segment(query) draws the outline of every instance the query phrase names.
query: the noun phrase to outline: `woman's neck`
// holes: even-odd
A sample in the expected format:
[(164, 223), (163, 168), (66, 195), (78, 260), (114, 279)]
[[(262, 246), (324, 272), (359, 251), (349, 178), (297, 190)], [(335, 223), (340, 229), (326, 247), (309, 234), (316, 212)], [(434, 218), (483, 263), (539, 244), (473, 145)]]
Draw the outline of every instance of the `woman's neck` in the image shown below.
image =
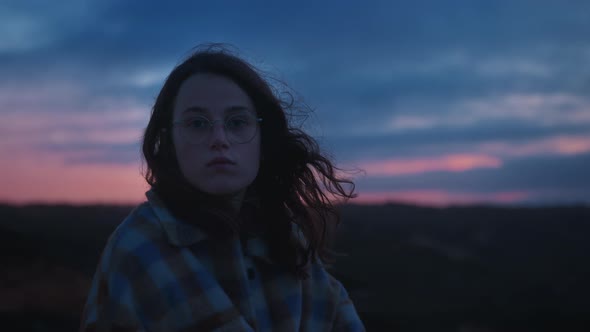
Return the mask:
[(228, 203), (231, 210), (231, 213), (235, 216), (239, 215), (241, 209), (245, 194), (245, 190), (241, 190), (241, 191), (236, 193), (225, 195), (222, 196), (222, 199), (227, 200)]

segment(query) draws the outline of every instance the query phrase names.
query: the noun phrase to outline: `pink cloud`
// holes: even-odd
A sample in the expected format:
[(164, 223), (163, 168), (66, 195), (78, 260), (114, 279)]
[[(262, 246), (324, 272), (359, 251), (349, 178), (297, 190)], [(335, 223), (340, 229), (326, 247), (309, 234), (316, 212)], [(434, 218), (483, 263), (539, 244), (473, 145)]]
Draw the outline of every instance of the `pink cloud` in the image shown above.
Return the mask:
[(140, 167), (136, 165), (66, 165), (61, 162), (59, 156), (28, 156), (22, 155), (15, 159), (0, 163), (0, 201), (14, 203), (42, 202), (47, 203), (111, 203), (126, 204), (139, 202), (142, 198), (147, 186), (140, 173)]
[[(128, 109), (115, 112), (107, 111), (101, 114), (91, 113), (80, 113), (70, 114), (57, 112), (52, 114), (41, 112), (7, 112), (0, 123), (0, 130), (11, 139), (0, 141), (0, 152), (4, 157), (0, 159), (0, 201), (15, 203), (40, 202), (55, 203), (61, 202), (76, 203), (131, 203), (140, 201), (147, 187), (140, 174), (139, 151), (137, 164), (121, 164), (113, 163), (74, 165), (66, 163), (66, 159), (92, 157), (98, 152), (93, 150), (67, 151), (68, 144), (91, 143), (113, 145), (135, 143), (140, 141), (142, 133), (140, 127), (135, 125), (143, 115), (138, 109)], [(67, 148), (62, 152), (50, 152), (37, 147), (47, 143), (61, 145)]]
[(440, 190), (407, 190), (405, 191), (377, 192), (361, 192), (358, 197), (350, 201), (350, 203), (361, 204), (379, 204), (393, 202), (433, 206), (445, 206), (457, 204), (496, 203), (500, 204), (513, 203), (517, 203), (523, 201), (532, 195), (524, 191), (513, 191), (489, 193), (474, 193), (462, 192), (458, 193)]
[(573, 155), (586, 153), (590, 152), (590, 136), (580, 135), (562, 135), (558, 136), (545, 138), (523, 143), (495, 142), (484, 143), (480, 145), (480, 151), (485, 151), (486, 153), (495, 154), (511, 157), (524, 157), (538, 155)]
[(105, 110), (101, 113), (33, 112), (7, 112), (3, 114), (3, 119), (0, 123), (0, 131), (11, 139), (0, 141), (0, 151), (3, 155), (24, 154), (28, 153), (35, 154), (45, 153), (39, 147), (49, 144), (63, 147), (67, 150), (68, 145), (93, 144), (104, 145), (126, 145), (140, 142), (143, 134), (145, 111), (138, 108), (130, 108), (116, 111)]
[(498, 168), (502, 166), (502, 161), (498, 158), (489, 155), (471, 154), (455, 154), (429, 158), (395, 159), (377, 160), (373, 161), (361, 162), (358, 168), (362, 169), (366, 172), (368, 176), (395, 176), (439, 171), (460, 172), (480, 168)]
[(520, 143), (506, 142), (500, 141), (483, 143), (468, 149), (480, 151), (481, 153), (473, 154), (468, 152), (428, 158), (402, 158), (364, 161), (358, 161), (353, 168), (357, 168), (365, 171), (367, 176), (399, 176), (441, 171), (452, 172), (461, 172), (475, 169), (488, 168), (496, 169), (502, 167), (506, 158), (517, 158), (544, 155), (576, 155), (590, 152), (590, 136), (578, 135), (561, 135), (553, 137), (544, 138)]

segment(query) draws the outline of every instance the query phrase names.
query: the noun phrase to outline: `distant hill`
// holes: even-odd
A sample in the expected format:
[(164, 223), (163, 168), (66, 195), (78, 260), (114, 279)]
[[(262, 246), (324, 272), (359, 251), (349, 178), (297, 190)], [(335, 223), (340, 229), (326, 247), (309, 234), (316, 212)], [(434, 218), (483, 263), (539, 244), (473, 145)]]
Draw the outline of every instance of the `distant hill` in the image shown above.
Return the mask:
[(518, 330), (529, 327), (531, 331), (547, 330), (552, 332), (551, 324), (572, 324), (571, 329), (585, 322), (590, 315), (590, 242), (590, 208), (583, 206), (535, 208), (469, 207), (429, 208), (395, 205), (377, 206), (341, 206), (343, 221), (336, 249), (348, 253), (334, 266), (340, 275), (353, 277), (357, 283), (367, 285), (362, 309), (374, 317), (389, 317), (390, 321), (399, 323), (396, 328), (414, 328), (422, 322), (426, 331), (437, 323), (456, 327), (457, 322), (473, 326), (494, 326), (501, 332), (511, 326)]
[[(331, 271), (345, 284), (369, 330), (428, 331), (453, 331), (486, 328), (490, 331), (551, 331), (558, 325), (572, 331), (579, 327), (590, 329), (590, 283), (590, 208), (586, 206), (522, 208), (514, 207), (467, 207), (433, 208), (390, 204), (377, 206), (350, 205), (340, 206), (342, 221), (334, 249), (341, 254)], [(131, 210), (132, 206), (16, 206), (0, 205), (0, 258), (4, 262), (0, 276), (0, 288), (7, 292), (13, 289), (20, 289), (15, 296), (43, 287), (58, 290), (50, 294), (63, 294), (61, 309), (52, 311), (43, 304), (30, 302), (24, 307), (0, 308), (2, 320), (25, 315), (27, 311), (37, 319), (32, 320), (49, 330), (58, 323), (72, 326), (78, 317), (85, 292), (107, 237)], [(71, 280), (69, 284), (58, 281)]]

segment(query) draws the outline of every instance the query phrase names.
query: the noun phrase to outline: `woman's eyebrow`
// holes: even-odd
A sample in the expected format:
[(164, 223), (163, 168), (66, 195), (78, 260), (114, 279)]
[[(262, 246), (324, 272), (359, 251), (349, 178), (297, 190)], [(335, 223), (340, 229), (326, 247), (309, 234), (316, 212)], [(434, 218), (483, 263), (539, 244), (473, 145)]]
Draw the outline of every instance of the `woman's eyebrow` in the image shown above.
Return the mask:
[(247, 107), (243, 106), (232, 106), (225, 109), (225, 112), (231, 112), (246, 111), (251, 110)]
[(208, 113), (208, 110), (205, 108), (204, 108), (197, 106), (193, 106), (186, 108), (182, 113), (184, 114), (193, 112), (196, 113)]
[[(193, 106), (186, 108), (183, 112), (183, 114), (188, 113), (202, 113), (209, 114), (209, 110), (206, 108), (198, 106)], [(224, 111), (224, 113), (232, 113), (251, 110), (250, 109), (249, 107), (236, 105), (237, 106), (233, 106), (227, 107)]]

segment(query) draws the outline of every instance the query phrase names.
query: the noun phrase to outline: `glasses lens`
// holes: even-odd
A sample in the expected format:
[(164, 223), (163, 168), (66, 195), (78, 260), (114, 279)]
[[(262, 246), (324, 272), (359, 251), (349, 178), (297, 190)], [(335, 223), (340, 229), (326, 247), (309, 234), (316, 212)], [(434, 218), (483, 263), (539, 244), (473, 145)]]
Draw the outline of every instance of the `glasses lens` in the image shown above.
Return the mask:
[(187, 119), (180, 128), (182, 136), (189, 142), (193, 144), (198, 144), (204, 141), (208, 135), (210, 131), (210, 122), (207, 118), (199, 116), (195, 116)]
[[(254, 116), (247, 114), (241, 114), (239, 115), (234, 115), (226, 119), (224, 123), (225, 134), (231, 143), (242, 144), (249, 142), (254, 138), (257, 132), (258, 120)], [(200, 144), (204, 142), (211, 133), (213, 126), (210, 120), (201, 116), (195, 116), (184, 121), (180, 127), (181, 134), (190, 144)]]
[(229, 139), (231, 142), (240, 144), (246, 143), (253, 139), (256, 134), (257, 128), (257, 122), (255, 117), (248, 115), (244, 114), (242, 115), (236, 115), (229, 118), (225, 121), (225, 129)]

